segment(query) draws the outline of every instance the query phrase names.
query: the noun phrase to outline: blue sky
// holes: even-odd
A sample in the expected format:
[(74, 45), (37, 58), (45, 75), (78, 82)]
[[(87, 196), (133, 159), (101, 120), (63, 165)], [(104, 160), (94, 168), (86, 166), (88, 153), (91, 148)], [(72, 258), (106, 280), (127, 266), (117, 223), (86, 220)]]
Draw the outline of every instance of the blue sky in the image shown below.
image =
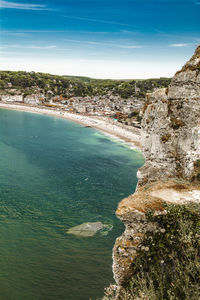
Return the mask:
[(87, 0), (42, 0), (8, 1), (0, 0), (0, 17), (1, 21), (0, 46), (0, 69), (36, 71), (47, 72), (55, 74), (82, 75), (98, 78), (145, 78), (165, 76), (172, 76), (188, 59), (193, 53), (195, 48), (200, 42), (200, 0)]

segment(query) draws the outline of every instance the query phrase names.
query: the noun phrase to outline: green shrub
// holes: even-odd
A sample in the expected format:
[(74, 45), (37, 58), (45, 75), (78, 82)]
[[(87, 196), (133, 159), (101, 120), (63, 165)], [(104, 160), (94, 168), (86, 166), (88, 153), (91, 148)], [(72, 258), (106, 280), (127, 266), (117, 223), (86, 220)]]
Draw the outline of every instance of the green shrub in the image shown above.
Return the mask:
[(147, 232), (146, 237), (142, 245), (149, 248), (149, 251), (140, 250), (132, 266), (133, 272), (131, 277), (121, 290), (117, 298), (115, 298), (116, 291), (113, 287), (113, 294), (111, 290), (107, 290), (104, 300), (109, 299), (128, 300), (135, 299), (158, 300), (195, 300), (200, 299), (200, 207), (192, 207), (169, 205), (166, 209), (166, 214), (155, 216), (150, 211), (147, 215), (147, 220), (158, 223), (160, 229), (154, 232)]

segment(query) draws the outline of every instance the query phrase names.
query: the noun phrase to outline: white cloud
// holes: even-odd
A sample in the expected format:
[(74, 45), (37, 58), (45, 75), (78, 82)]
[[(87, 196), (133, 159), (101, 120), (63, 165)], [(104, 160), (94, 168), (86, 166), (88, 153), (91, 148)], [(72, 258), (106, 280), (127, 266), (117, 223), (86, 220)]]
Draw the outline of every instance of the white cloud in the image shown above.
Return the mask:
[(117, 48), (130, 49), (140, 49), (144, 47), (140, 45), (133, 45), (119, 44), (110, 42), (106, 42), (102, 41), (103, 42), (91, 41), (78, 40), (70, 39), (65, 39), (65, 41), (75, 42), (76, 43), (87, 44), (95, 46), (104, 46)]
[(113, 47), (127, 49), (138, 49), (143, 48), (142, 46), (138, 45), (130, 45), (122, 44), (118, 44), (103, 42), (97, 42), (89, 41), (86, 43), (93, 45), (99, 45)]
[(34, 45), (25, 47), (22, 48), (35, 49), (54, 49), (58, 47), (56, 45), (44, 46), (37, 46)]
[[(73, 30), (25, 30), (27, 29), (23, 30), (23, 29), (21, 30), (1, 30), (1, 34), (16, 34), (37, 33), (78, 33), (85, 34), (83, 33), (89, 34), (93, 34), (97, 35), (98, 34), (103, 35), (110, 34), (109, 32), (101, 31), (95, 31)], [(119, 32), (114, 32), (114, 33), (118, 33)], [(113, 34), (113, 32), (111, 33)]]
[(173, 47), (187, 47), (191, 45), (187, 43), (176, 43), (178, 44), (174, 43), (176, 44), (171, 44), (168, 46)]
[[(93, 45), (101, 45), (101, 43), (97, 42), (89, 41), (86, 43)], [(80, 42), (81, 42), (81, 41), (80, 40)]]
[(1, 0), (0, 4), (0, 8), (16, 9), (27, 10), (49, 10), (46, 6), (46, 5), (33, 4), (25, 3), (21, 4), (21, 3), (12, 2)]
[(117, 45), (118, 47), (126, 49), (137, 49), (144, 48), (142, 46), (132, 45)]
[(106, 24), (117, 25), (124, 26), (133, 27), (135, 26), (126, 23), (122, 23), (110, 20), (106, 20), (96, 19), (85, 17), (75, 16), (65, 15), (61, 15), (62, 17), (71, 19), (85, 21), (90, 22), (101, 23)]
[(10, 50), (10, 48), (21, 49), (54, 49), (58, 47), (55, 45), (40, 46), (36, 45), (23, 45), (13, 44), (11, 45), (4, 45), (0, 47), (0, 48), (5, 49), (9, 48)]

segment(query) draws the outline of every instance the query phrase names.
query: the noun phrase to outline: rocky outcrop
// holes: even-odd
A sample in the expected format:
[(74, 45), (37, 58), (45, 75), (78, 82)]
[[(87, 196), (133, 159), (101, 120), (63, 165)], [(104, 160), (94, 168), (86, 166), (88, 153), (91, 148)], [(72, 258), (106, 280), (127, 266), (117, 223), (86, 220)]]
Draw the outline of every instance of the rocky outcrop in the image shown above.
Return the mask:
[(76, 236), (86, 237), (90, 237), (94, 236), (97, 232), (99, 232), (103, 235), (107, 235), (110, 230), (112, 230), (112, 225), (104, 224), (101, 222), (87, 222), (73, 227), (69, 229), (66, 233), (67, 234), (72, 234)]
[(137, 189), (136, 193), (121, 201), (116, 212), (117, 217), (125, 224), (125, 230), (121, 237), (116, 239), (115, 245), (113, 251), (113, 268), (114, 278), (118, 286), (122, 285), (129, 279), (133, 272), (133, 267), (134, 259), (138, 256), (138, 252), (143, 251), (149, 251), (149, 247), (143, 246), (143, 241), (146, 235), (146, 233), (160, 231), (162, 234), (162, 226), (161, 228), (157, 222), (149, 222), (147, 215), (150, 209), (157, 215), (161, 215), (166, 213), (165, 206), (171, 204), (180, 205), (194, 203), (200, 204), (200, 186), (195, 185), (195, 186), (188, 183), (177, 183), (177, 181), (171, 180), (165, 181), (167, 182), (158, 181), (150, 186), (144, 186)]
[(196, 175), (195, 166), (200, 156), (200, 45), (194, 55), (185, 65), (182, 69), (176, 73), (171, 82), (170, 86), (166, 89), (162, 89), (147, 95), (147, 99), (144, 111), (144, 115), (142, 125), (142, 136), (143, 152), (146, 159), (146, 163), (139, 173), (139, 185), (154, 181), (159, 178), (180, 177), (190, 180), (200, 180)]
[[(125, 224), (125, 231), (116, 241), (113, 251), (113, 269), (114, 277), (119, 289), (133, 273), (134, 261), (140, 251), (149, 251), (149, 247), (145, 247), (143, 244), (147, 232), (157, 232), (164, 230), (155, 222), (150, 222), (146, 215), (149, 210), (153, 211), (154, 215), (161, 215), (166, 213), (165, 206), (172, 204), (179, 205), (192, 203), (196, 203), (200, 204), (200, 101), (200, 45), (193, 56), (180, 71), (175, 74), (169, 87), (167, 88), (158, 90), (153, 93), (147, 95), (146, 103), (143, 110), (142, 133), (142, 139), (143, 151), (146, 161), (145, 165), (139, 170), (138, 175), (139, 180), (136, 193), (125, 199), (119, 205), (116, 214), (119, 219)], [(123, 299), (118, 296), (114, 299)]]

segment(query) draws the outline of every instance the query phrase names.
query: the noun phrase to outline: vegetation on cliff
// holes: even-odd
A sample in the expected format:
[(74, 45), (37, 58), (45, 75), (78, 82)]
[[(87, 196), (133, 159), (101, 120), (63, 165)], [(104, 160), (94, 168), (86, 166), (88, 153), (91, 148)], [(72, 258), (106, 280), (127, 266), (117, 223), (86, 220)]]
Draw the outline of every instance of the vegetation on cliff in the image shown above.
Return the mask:
[(147, 91), (152, 91), (156, 88), (167, 87), (171, 79), (169, 78), (150, 79), (144, 80), (106, 80), (94, 79), (86, 77), (66, 76), (53, 75), (44, 73), (29, 72), (19, 71), (0, 71), (0, 90), (6, 91), (12, 93), (13, 89), (17, 89), (22, 93), (26, 95), (31, 94), (38, 92), (46, 93), (49, 90), (56, 95), (62, 95), (63, 97), (74, 96), (82, 96), (80, 97), (89, 96), (102, 95), (107, 94), (110, 90), (114, 95), (118, 95), (123, 98), (127, 98), (131, 96), (135, 96), (144, 98)]
[(200, 299), (200, 209), (200, 205), (167, 205), (163, 214), (157, 215), (151, 210), (146, 215), (147, 221), (155, 223), (159, 225), (158, 229), (154, 232), (150, 231), (146, 233), (146, 236), (135, 259), (132, 264), (132, 276), (120, 289), (116, 289), (116, 286), (111, 286), (106, 289), (104, 300), (112, 299), (123, 300), (143, 299), (150, 300), (173, 300), (177, 299), (184, 300), (192, 300)]

